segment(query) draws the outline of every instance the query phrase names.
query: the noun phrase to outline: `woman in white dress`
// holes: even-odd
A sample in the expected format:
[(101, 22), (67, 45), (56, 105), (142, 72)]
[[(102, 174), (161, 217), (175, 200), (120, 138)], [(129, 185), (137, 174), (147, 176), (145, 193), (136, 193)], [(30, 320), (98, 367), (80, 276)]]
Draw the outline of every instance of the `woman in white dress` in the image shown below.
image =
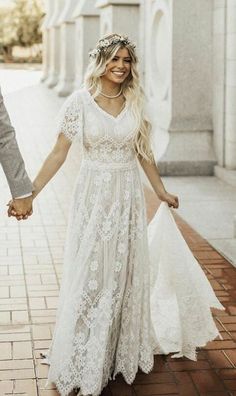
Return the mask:
[[(98, 396), (111, 378), (115, 379), (116, 373), (122, 373), (128, 385), (134, 381), (138, 368), (147, 373), (152, 370), (155, 354), (177, 352), (176, 356), (185, 356), (196, 360), (196, 348), (204, 345), (219, 334), (212, 318), (210, 307), (222, 308), (204, 274), (190, 252), (178, 231), (168, 207), (178, 208), (178, 198), (165, 190), (154, 161), (151, 149), (151, 125), (145, 117), (145, 100), (140, 85), (134, 44), (126, 37), (113, 33), (100, 40), (91, 54), (91, 59), (86, 74), (84, 87), (73, 93), (67, 100), (61, 111), (56, 145), (45, 161), (34, 182), (36, 196), (62, 165), (73, 140), (78, 139), (83, 150), (83, 157), (73, 195), (66, 242), (62, 281), (60, 291), (57, 315), (53, 338), (45, 363), (50, 365), (47, 384), (53, 382), (62, 396), (66, 396), (77, 387), (81, 396)], [(147, 224), (144, 197), (138, 166), (139, 161), (159, 199), (164, 201), (147, 233)], [(178, 265), (171, 268), (174, 257)]]

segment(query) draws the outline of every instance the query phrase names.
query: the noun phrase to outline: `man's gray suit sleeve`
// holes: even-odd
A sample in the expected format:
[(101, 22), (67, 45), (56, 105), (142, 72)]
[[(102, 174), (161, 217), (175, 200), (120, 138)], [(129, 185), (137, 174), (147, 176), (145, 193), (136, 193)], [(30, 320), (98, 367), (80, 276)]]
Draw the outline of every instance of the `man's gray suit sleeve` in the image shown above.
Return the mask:
[(0, 162), (2, 166), (7, 179), (12, 196), (15, 197), (23, 195), (32, 192), (33, 188), (32, 184), (27, 174), (25, 169), (25, 165), (18, 146), (15, 135), (15, 131), (11, 124), (10, 119), (4, 104), (2, 95), (0, 89)]

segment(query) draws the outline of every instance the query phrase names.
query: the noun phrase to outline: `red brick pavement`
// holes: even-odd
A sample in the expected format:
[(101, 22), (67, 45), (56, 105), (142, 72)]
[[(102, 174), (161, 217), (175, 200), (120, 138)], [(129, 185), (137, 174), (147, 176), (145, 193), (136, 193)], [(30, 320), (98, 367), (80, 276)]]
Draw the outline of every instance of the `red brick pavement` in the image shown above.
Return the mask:
[[(236, 396), (236, 302), (236, 269), (211, 247), (211, 245), (196, 232), (174, 212), (177, 223), (187, 242), (211, 283), (219, 299), (226, 307), (226, 312), (214, 310), (214, 316), (216, 324), (223, 336), (223, 340), (215, 340), (198, 352), (198, 361), (194, 362), (184, 358), (173, 359), (168, 356), (156, 356), (153, 371), (147, 375), (139, 371), (132, 386), (127, 385), (121, 376), (109, 383), (106, 389), (102, 392), (102, 396), (155, 396), (159, 395), (202, 396)], [(53, 329), (58, 288), (54, 276), (46, 273), (39, 275), (36, 270), (34, 274), (25, 275), (30, 284), (26, 290), (22, 282), (21, 273), (16, 270), (17, 266), (13, 259), (10, 278), (11, 284), (9, 293), (9, 285), (3, 281), (0, 288), (1, 297), (0, 312), (1, 329), (0, 336), (0, 395), (59, 396), (55, 389), (47, 390), (39, 389), (44, 385), (47, 375), (48, 367), (39, 364), (40, 354), (48, 348)], [(147, 208), (148, 218), (151, 218), (158, 206), (155, 196), (150, 190), (146, 190)], [(57, 265), (59, 252), (54, 257)], [(5, 270), (3, 264), (2, 269), (3, 276)], [(18, 249), (13, 243), (13, 249)], [(26, 271), (29, 263), (25, 264)]]

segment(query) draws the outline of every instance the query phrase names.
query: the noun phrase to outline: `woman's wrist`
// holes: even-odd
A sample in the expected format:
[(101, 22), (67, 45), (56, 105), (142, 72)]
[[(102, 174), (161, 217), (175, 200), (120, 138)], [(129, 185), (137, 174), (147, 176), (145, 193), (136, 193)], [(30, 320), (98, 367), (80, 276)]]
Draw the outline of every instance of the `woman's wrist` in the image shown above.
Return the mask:
[(33, 187), (34, 189), (32, 193), (33, 201), (39, 193), (40, 191), (39, 187), (38, 187), (36, 182), (33, 182)]
[(162, 199), (166, 196), (167, 192), (164, 188), (160, 189), (159, 189), (155, 191), (157, 196), (160, 200), (164, 200)]

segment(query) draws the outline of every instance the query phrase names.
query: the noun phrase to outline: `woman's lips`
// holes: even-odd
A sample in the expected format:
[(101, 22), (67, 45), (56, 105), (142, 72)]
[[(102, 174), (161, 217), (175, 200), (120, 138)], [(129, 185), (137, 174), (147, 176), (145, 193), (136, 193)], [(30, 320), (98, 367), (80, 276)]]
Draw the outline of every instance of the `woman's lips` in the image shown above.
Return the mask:
[(122, 72), (112, 71), (113, 74), (119, 77), (123, 77), (125, 74), (125, 72)]

